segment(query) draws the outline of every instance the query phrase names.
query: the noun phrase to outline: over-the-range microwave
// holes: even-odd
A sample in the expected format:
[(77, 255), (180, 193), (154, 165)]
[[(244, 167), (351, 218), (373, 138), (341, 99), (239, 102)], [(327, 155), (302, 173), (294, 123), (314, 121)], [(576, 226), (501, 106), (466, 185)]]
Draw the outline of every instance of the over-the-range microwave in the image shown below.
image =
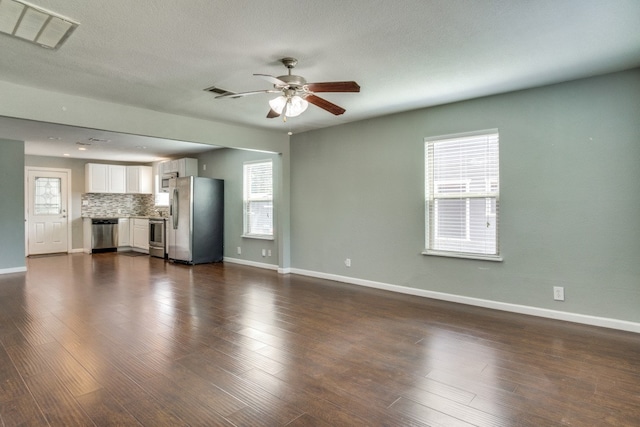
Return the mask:
[(178, 176), (178, 172), (173, 172), (169, 173), (164, 173), (161, 179), (160, 192), (164, 192), (168, 194), (170, 185), (171, 180), (177, 178)]

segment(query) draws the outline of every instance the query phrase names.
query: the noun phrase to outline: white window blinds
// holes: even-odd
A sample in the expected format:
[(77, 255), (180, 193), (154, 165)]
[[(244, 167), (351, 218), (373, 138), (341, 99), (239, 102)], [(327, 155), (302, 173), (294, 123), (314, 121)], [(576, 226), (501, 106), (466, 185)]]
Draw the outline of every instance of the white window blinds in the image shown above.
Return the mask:
[(428, 254), (441, 252), (443, 255), (481, 257), (498, 256), (498, 225), (499, 187), (499, 137), (497, 131), (487, 133), (425, 139), (426, 246)]
[(268, 161), (252, 162), (244, 162), (244, 235), (250, 237), (273, 237), (273, 182), (272, 161)]

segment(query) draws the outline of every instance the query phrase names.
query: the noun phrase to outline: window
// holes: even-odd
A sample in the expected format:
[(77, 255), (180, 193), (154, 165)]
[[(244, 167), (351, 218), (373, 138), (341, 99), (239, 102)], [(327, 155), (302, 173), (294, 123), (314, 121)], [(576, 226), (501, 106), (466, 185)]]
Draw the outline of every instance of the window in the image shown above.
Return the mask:
[(244, 237), (267, 238), (273, 238), (273, 184), (272, 161), (247, 162), (244, 163)]
[(499, 168), (499, 136), (497, 130), (479, 133), (430, 138), (425, 139), (425, 185), (426, 249), (424, 254), (496, 260), (500, 260), (498, 244)]

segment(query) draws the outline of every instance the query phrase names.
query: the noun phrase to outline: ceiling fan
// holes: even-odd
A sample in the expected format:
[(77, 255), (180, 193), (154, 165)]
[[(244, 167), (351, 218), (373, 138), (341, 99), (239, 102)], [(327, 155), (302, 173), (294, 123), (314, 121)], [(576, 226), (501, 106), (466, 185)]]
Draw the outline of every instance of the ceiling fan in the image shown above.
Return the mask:
[(297, 58), (285, 57), (280, 60), (288, 70), (288, 74), (276, 77), (265, 74), (255, 74), (253, 75), (264, 79), (273, 84), (273, 89), (236, 93), (214, 88), (205, 89), (220, 94), (215, 98), (235, 98), (264, 93), (276, 93), (280, 95), (269, 101), (270, 110), (266, 118), (274, 118), (282, 115), (284, 120), (288, 117), (296, 117), (306, 110), (309, 103), (321, 108), (335, 115), (340, 115), (344, 113), (345, 109), (318, 96), (314, 93), (333, 92), (360, 92), (360, 86), (354, 81), (321, 82), (315, 83), (308, 83), (303, 77), (292, 74), (292, 70), (297, 64)]

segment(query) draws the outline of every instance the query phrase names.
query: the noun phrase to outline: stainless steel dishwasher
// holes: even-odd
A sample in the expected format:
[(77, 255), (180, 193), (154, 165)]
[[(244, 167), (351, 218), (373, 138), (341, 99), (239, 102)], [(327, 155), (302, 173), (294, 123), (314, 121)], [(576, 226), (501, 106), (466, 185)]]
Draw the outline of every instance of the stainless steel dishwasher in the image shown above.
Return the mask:
[(118, 218), (92, 218), (92, 253), (117, 251), (118, 241)]

